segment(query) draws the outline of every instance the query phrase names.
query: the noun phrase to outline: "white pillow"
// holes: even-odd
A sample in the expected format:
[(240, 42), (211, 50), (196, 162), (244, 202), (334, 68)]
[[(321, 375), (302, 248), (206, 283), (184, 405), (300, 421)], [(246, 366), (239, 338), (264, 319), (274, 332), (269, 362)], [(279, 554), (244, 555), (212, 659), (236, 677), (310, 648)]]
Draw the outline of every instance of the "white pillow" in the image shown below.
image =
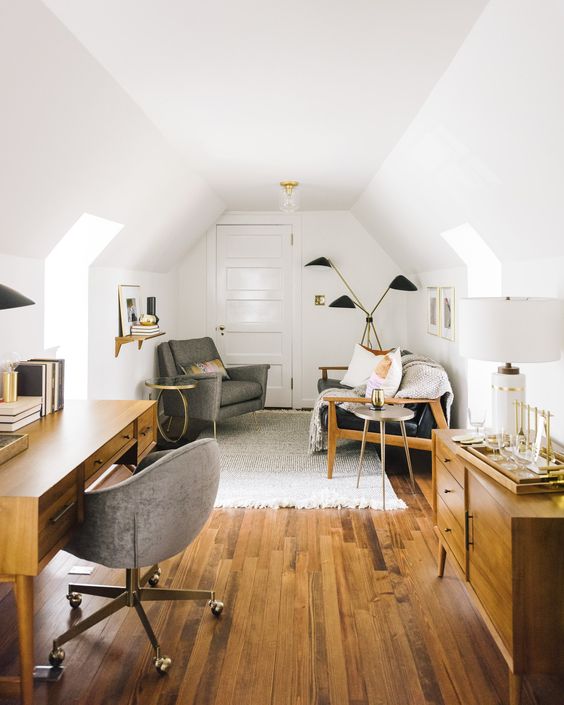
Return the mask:
[(341, 381), (341, 383), (347, 386), (354, 387), (364, 384), (366, 384), (374, 368), (379, 356), (371, 351), (364, 348), (360, 344), (355, 344), (352, 358), (350, 362), (346, 373)]
[(383, 389), (385, 397), (394, 397), (401, 383), (402, 375), (402, 367), (401, 354), (399, 348), (384, 355), (378, 357), (367, 383), (366, 392), (366, 397), (370, 398), (373, 389)]

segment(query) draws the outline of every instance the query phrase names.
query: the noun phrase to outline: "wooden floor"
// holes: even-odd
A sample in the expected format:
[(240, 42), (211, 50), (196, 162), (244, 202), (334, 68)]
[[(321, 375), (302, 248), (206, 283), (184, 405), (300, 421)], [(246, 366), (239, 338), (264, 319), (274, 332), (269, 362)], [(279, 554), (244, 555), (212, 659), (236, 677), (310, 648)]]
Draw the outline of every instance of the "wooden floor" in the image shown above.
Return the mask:
[[(460, 583), (448, 567), (444, 580), (436, 579), (436, 546), (428, 502), (430, 476), (418, 475), (419, 493), (411, 495), (403, 476), (391, 477), (396, 490), (409, 504), (408, 511), (382, 512), (367, 510), (217, 510), (196, 542), (181, 556), (163, 564), (162, 586), (215, 587), (227, 607), (219, 620), (199, 603), (151, 604), (147, 610), (166, 653), (174, 659), (169, 675), (159, 677), (152, 665), (150, 647), (135, 614), (123, 611), (67, 645), (64, 677), (56, 684), (36, 684), (37, 704), (228, 705), (348, 705), (496, 705), (508, 702), (507, 668)], [(64, 598), (69, 568), (78, 561), (61, 552), (36, 581), (36, 658), (46, 664), (51, 639), (75, 618)], [(1, 593), (0, 668), (4, 674), (18, 672), (14, 603), (11, 593)], [(527, 681), (522, 705), (563, 705), (563, 680), (539, 677)], [(86, 581), (119, 583), (120, 573), (99, 567)], [(104, 603), (100, 598), (84, 597), (84, 614)]]

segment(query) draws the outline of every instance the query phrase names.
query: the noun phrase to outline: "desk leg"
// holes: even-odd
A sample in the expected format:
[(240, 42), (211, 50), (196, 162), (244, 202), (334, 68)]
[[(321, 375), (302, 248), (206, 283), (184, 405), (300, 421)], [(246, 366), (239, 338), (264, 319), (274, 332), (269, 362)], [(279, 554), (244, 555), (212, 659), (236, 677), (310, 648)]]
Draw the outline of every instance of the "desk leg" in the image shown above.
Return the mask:
[(381, 420), (380, 423), (381, 456), (382, 474), (383, 509), (384, 511), (386, 507), (385, 504), (385, 481), (386, 477), (385, 468), (385, 433), (386, 435), (385, 426), (385, 421)]
[(33, 699), (33, 679), (34, 657), (33, 632), (33, 576), (16, 575), (15, 582), (15, 592), (17, 611), (21, 680), (21, 693), (22, 705), (32, 705)]

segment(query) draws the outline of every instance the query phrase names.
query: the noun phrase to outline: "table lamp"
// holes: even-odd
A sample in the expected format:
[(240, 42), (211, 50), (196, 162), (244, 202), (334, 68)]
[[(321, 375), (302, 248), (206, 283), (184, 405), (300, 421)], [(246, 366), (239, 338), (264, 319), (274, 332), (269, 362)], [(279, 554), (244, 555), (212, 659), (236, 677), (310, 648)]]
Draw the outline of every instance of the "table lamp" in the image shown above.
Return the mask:
[(558, 299), (538, 298), (489, 297), (460, 299), (459, 308), (459, 331), (460, 353), (463, 357), (485, 361), (504, 362), (492, 376), (492, 414), (494, 426), (515, 433), (515, 401), (526, 401), (526, 377), (512, 362), (526, 363), (547, 362), (560, 359), (563, 316), (562, 301)]
[[(0, 284), (0, 310), (11, 309), (35, 304), (34, 301), (7, 286)], [(12, 367), (7, 370), (2, 374), (3, 388), (3, 398), (4, 402), (11, 402), (17, 400), (17, 374)]]
[(403, 275), (396, 276), (390, 283), (374, 307), (369, 311), (361, 302), (339, 270), (331, 260), (325, 257), (319, 257), (304, 265), (307, 267), (324, 267), (331, 268), (335, 271), (351, 294), (351, 298), (347, 295), (342, 295), (328, 305), (329, 307), (340, 308), (359, 308), (365, 315), (365, 324), (360, 345), (372, 346), (371, 337), (371, 332), (373, 332), (380, 350), (382, 346), (373, 321), (373, 315), (390, 289), (405, 291), (417, 291), (417, 287)]

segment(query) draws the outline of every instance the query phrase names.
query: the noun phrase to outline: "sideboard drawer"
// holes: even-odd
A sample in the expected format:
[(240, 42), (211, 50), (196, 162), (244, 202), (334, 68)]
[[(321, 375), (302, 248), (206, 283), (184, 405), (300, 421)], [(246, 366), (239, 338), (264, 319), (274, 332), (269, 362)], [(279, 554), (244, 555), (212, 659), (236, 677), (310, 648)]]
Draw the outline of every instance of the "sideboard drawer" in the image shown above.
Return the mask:
[(437, 496), (444, 501), (457, 521), (461, 528), (464, 527), (465, 504), (464, 493), (464, 489), (456, 480), (446, 467), (437, 458), (436, 467), (436, 488)]
[(437, 527), (440, 533), (441, 537), (446, 543), (462, 569), (465, 570), (465, 553), (464, 530), (459, 524), (448, 507), (443, 501), (441, 497), (437, 497)]
[(73, 527), (78, 523), (78, 490), (76, 470), (41, 497), (39, 504), (38, 531), (39, 532), (38, 553), (39, 560), (43, 559), (58, 542), (70, 533)]
[(447, 443), (437, 438), (436, 449), (436, 460), (442, 463), (461, 486), (464, 486), (464, 466), (456, 454), (454, 449), (450, 447)]
[(138, 455), (141, 455), (143, 452), (151, 443), (156, 441), (155, 412), (153, 406), (140, 416), (137, 421)]
[(131, 446), (134, 436), (134, 423), (131, 423), (109, 441), (85, 461), (85, 480), (88, 480), (93, 474), (106, 467), (113, 458), (123, 449), (125, 453), (126, 446)]

